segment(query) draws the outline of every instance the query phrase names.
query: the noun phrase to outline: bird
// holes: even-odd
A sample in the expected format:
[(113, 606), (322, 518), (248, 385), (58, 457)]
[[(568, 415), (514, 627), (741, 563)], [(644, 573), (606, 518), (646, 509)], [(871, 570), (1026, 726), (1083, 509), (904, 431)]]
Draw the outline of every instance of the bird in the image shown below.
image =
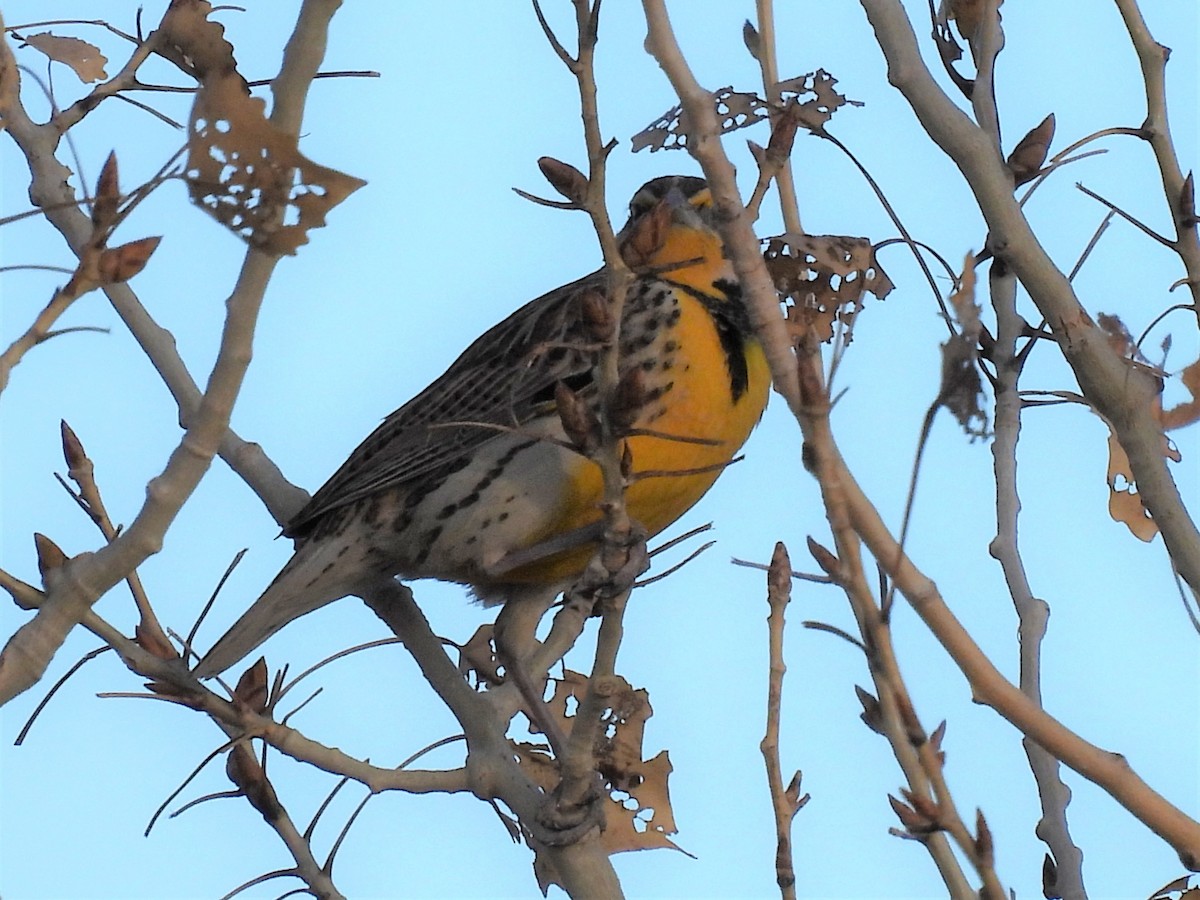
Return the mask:
[[(485, 606), (520, 601), (529, 595), (555, 597), (578, 577), (597, 548), (603, 522), (601, 471), (564, 429), (561, 406), (570, 398), (599, 416), (598, 368), (604, 343), (604, 323), (610, 274), (604, 268), (527, 303), (474, 341), (440, 377), (382, 422), (285, 526), (282, 534), (296, 541), (294, 554), (259, 598), (213, 646), (192, 672), (209, 678), (235, 665), (286, 624), (385, 576), (438, 579), (467, 585)], [(718, 229), (712, 193), (703, 178), (675, 175), (652, 179), (635, 192), (617, 242), (635, 274), (627, 289), (616, 334), (620, 383), (635, 385), (633, 406), (621, 413), (629, 485), (625, 493), (628, 513), (650, 537), (664, 530), (701, 499), (748, 438), (767, 406), (771, 375)]]

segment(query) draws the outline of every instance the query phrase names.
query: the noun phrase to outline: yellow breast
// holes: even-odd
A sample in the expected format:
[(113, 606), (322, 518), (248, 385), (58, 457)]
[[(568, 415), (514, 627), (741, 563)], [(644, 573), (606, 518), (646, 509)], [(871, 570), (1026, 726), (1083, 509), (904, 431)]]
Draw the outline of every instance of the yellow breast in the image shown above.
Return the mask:
[[(633, 436), (627, 439), (633, 462), (633, 479), (626, 492), (627, 510), (652, 536), (667, 528), (707, 492), (728, 462), (743, 445), (766, 406), (770, 376), (762, 349), (753, 337), (744, 335), (740, 349), (746, 362), (746, 385), (735, 398), (727, 355), (715, 322), (704, 302), (683, 290), (675, 289), (679, 314), (672, 327), (660, 329), (655, 338), (657, 347), (674, 341), (670, 369), (647, 372), (648, 389), (669, 387), (654, 406), (652, 422), (648, 411), (633, 427), (651, 429), (657, 434)], [(553, 524), (529, 544), (599, 521), (601, 514), (597, 506), (604, 490), (598, 465), (581, 457), (573, 457), (568, 486)], [(505, 581), (538, 582), (570, 577), (585, 566), (595, 547), (586, 546), (508, 573)], [(663, 275), (664, 279), (712, 292), (713, 274), (696, 265)], [(681, 261), (694, 258), (685, 254), (706, 249), (677, 242), (672, 246)], [(672, 440), (669, 436), (699, 439), (704, 442)]]

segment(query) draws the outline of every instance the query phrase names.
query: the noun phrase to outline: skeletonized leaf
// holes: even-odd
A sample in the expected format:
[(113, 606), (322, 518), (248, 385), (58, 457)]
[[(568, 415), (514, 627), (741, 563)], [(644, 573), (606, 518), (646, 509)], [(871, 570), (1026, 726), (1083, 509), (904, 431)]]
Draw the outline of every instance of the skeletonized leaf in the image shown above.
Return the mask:
[(768, 239), (764, 259), (776, 288), (788, 303), (787, 316), (790, 330), (798, 340), (812, 332), (820, 341), (829, 341), (833, 335), (833, 324), (839, 318), (848, 323), (862, 306), (863, 293), (868, 292), (883, 300), (891, 290), (892, 283), (875, 258), (872, 244), (865, 238), (834, 235), (797, 235), (785, 233)]
[[(792, 113), (798, 125), (815, 134), (823, 133), (825, 124), (842, 105), (863, 105), (859, 102), (848, 100), (834, 88), (838, 80), (822, 69), (815, 72), (779, 82), (777, 86), (782, 104), (796, 107)], [(768, 118), (770, 113), (769, 105), (755, 93), (735, 91), (730, 85), (713, 93), (714, 107), (722, 134), (748, 126)], [(663, 149), (679, 149), (687, 146), (688, 123), (681, 105), (677, 105), (633, 137), (631, 141), (633, 153), (648, 147), (652, 152)]]
[(107, 79), (105, 68), (107, 59), (96, 46), (77, 38), (60, 36), (46, 32), (24, 38), (25, 44), (41, 52), (53, 60), (69, 66), (84, 84)]
[(298, 138), (279, 129), (264, 116), (264, 102), (247, 94), (243, 80), (234, 72), (207, 78), (196, 98), (190, 119), (186, 176), (192, 201), (253, 246), (269, 254), (292, 254), (308, 240), (308, 230), (325, 225), (325, 214), (366, 182), (311, 161), (297, 151)]

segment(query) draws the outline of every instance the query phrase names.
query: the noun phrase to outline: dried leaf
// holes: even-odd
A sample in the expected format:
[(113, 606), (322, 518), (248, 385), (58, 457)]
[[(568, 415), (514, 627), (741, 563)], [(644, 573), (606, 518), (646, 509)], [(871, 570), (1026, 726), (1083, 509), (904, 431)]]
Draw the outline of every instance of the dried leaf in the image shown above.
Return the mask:
[(212, 76), (222, 76), (237, 72), (232, 46), (224, 37), (224, 27), (219, 23), (208, 19), (213, 7), (207, 0), (172, 0), (168, 9), (158, 28), (158, 52), (185, 70), (192, 72), (202, 81)]
[(978, 29), (984, 14), (993, 2), (997, 8), (1002, 4), (1003, 0), (946, 0), (944, 10), (946, 18), (956, 20), (960, 34), (968, 40), (972, 39)]
[(68, 65), (84, 84), (108, 78), (104, 67), (108, 60), (95, 45), (73, 37), (57, 36), (47, 32), (23, 38), (25, 44), (41, 52), (53, 60)]
[(833, 324), (838, 318), (848, 325), (861, 307), (863, 292), (870, 292), (880, 299), (885, 298), (894, 285), (876, 261), (871, 243), (862, 237), (782, 234), (768, 239), (764, 259), (777, 290), (788, 302), (787, 317), (793, 337), (798, 341), (813, 333), (818, 340), (827, 341), (833, 337)]
[[(608, 703), (594, 750), (598, 769), (611, 792), (606, 810), (606, 827), (600, 839), (608, 853), (657, 848), (679, 849), (669, 837), (677, 831), (669, 796), (668, 781), (672, 768), (666, 750), (647, 761), (641, 760), (645, 722), (652, 714), (646, 691), (634, 689), (620, 676), (612, 678), (612, 690), (605, 696)], [(578, 703), (587, 692), (589, 682), (586, 676), (568, 669), (555, 685), (554, 694), (547, 703), (548, 712), (557, 718), (565, 733), (569, 733), (574, 720), (567, 712), (568, 705)], [(524, 743), (514, 743), (522, 770), (545, 791), (553, 791), (559, 780), (557, 763), (540, 747)]]
[(493, 645), (494, 626), (489, 623), (480, 626), (466, 643), (461, 647), (458, 667), (461, 674), (465, 677), (474, 672), (479, 682), (488, 685), (496, 685), (502, 681), (499, 671), (499, 661)]
[(1190, 888), (1192, 875), (1184, 875), (1163, 886), (1152, 895), (1148, 900), (1172, 900), (1171, 894), (1180, 894), (1179, 900), (1191, 900), (1190, 894), (1195, 897), (1196, 888)]
[(106, 249), (100, 254), (97, 269), (101, 284), (121, 283), (141, 272), (161, 241), (161, 237), (156, 236), (136, 240), (114, 248)]
[(324, 225), (326, 213), (366, 182), (310, 161), (297, 151), (297, 138), (276, 128), (263, 114), (263, 101), (248, 95), (239, 76), (232, 75), (207, 79), (195, 99), (189, 126), (187, 177), (192, 200), (254, 247), (271, 254), (292, 254), (307, 241), (308, 230)]
[(982, 326), (980, 315), (980, 305), (975, 298), (976, 279), (974, 254), (969, 251), (964, 256), (963, 269), (956, 282), (956, 287), (950, 296), (950, 304), (955, 314), (961, 334), (971, 342), (977, 342), (981, 334)]
[[(846, 104), (862, 106), (860, 102), (848, 100), (834, 89), (838, 80), (822, 69), (815, 72), (779, 82), (780, 100), (788, 106), (795, 107), (796, 124), (815, 134), (823, 134), (825, 125), (837, 109)], [(756, 94), (736, 91), (730, 85), (712, 94), (721, 134), (749, 126), (769, 117), (769, 105)], [(663, 149), (680, 149), (687, 145), (688, 124), (681, 105), (677, 105), (631, 139), (633, 153), (648, 147), (652, 152)]]
[[(849, 100), (835, 89), (838, 80), (823, 69), (819, 69), (815, 72), (779, 82), (777, 87), (785, 104), (794, 107), (798, 125), (815, 134), (823, 134), (825, 125), (839, 108), (845, 105), (860, 107), (864, 104), (860, 101)], [(810, 99), (801, 100), (807, 94), (813, 95)]]
[(1171, 430), (1195, 423), (1200, 417), (1200, 358), (1183, 369), (1179, 376), (1182, 383), (1191, 395), (1191, 400), (1176, 405), (1162, 413), (1161, 420), (1164, 430)]
[(975, 256), (968, 251), (964, 259), (963, 270), (950, 297), (950, 304), (956, 317), (959, 330), (940, 347), (942, 359), (941, 380), (938, 398), (941, 404), (954, 415), (966, 434), (973, 439), (988, 437), (987, 417), (984, 407), (985, 396), (977, 364), (979, 339), (982, 328), (979, 305), (975, 299)]
[(1134, 535), (1144, 542), (1149, 542), (1157, 535), (1158, 529), (1136, 493), (1136, 488), (1128, 458), (1115, 433), (1110, 431), (1108, 443), (1109, 449), (1108, 484), (1110, 490), (1109, 505), (1110, 516), (1115, 521), (1124, 523)]
[(1036, 177), (1045, 161), (1055, 132), (1055, 115), (1051, 113), (1021, 139), (1008, 158), (1007, 164), (1014, 177), (1015, 186), (1023, 185)]

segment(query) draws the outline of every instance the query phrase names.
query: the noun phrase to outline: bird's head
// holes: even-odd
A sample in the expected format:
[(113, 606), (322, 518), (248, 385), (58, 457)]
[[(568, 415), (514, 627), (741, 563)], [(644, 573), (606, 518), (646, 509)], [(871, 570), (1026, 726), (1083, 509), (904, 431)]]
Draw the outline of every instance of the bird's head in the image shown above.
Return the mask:
[(693, 287), (705, 293), (712, 293), (714, 284), (720, 281), (734, 281), (734, 276), (715, 223), (715, 210), (711, 192), (703, 178), (675, 175), (659, 177), (648, 182), (637, 191), (630, 202), (630, 218), (618, 235), (624, 259), (631, 268)]

